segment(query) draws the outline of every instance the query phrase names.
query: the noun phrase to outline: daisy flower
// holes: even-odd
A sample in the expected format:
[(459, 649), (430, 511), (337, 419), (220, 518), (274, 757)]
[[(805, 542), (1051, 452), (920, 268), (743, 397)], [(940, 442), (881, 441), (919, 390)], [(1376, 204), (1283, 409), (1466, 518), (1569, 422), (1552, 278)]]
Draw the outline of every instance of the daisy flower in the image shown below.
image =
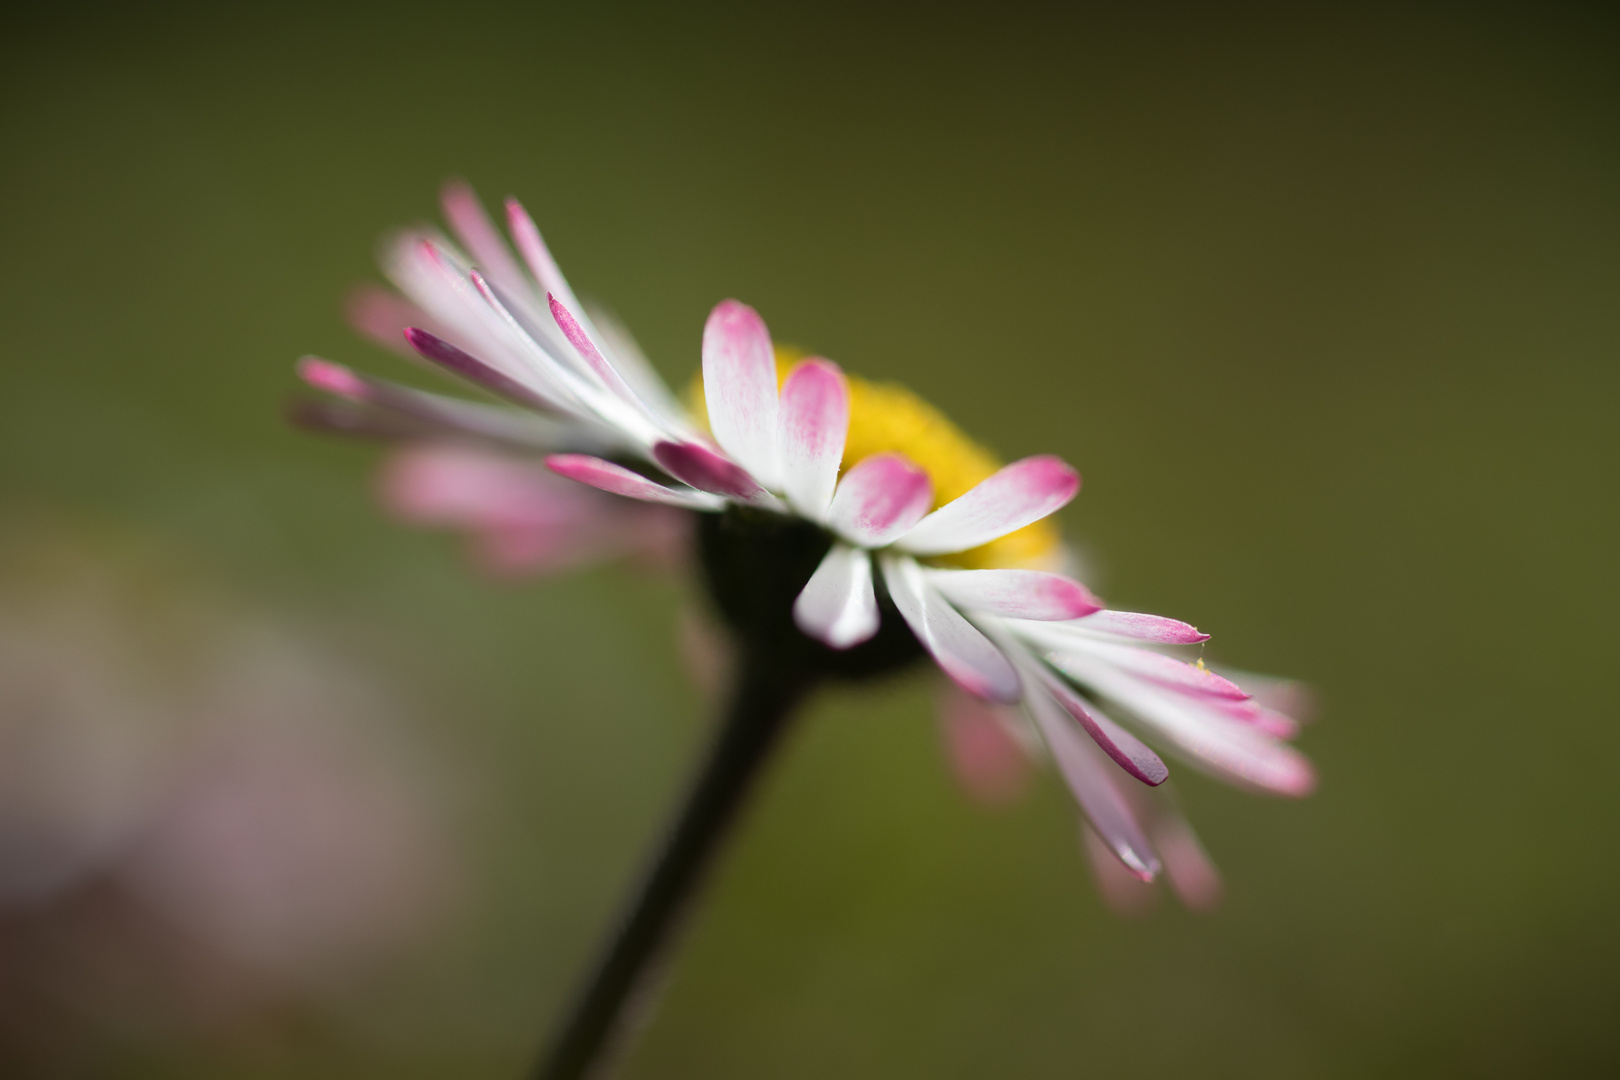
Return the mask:
[[(960, 691), (946, 727), (960, 771), (987, 794), (1009, 790), (1019, 756), (1047, 756), (1071, 788), (1087, 821), (1089, 845), (1116, 860), (1109, 872), (1147, 882), (1168, 865), (1172, 879), (1207, 882), (1181, 891), (1197, 907), (1219, 890), (1196, 839), (1168, 801), (1151, 797), (1170, 774), (1160, 753), (1245, 788), (1297, 797), (1312, 789), (1312, 767), (1290, 744), (1299, 722), (1223, 675), (1177, 654), (1208, 636), (1178, 619), (1108, 608), (1067, 570), (1071, 563), (1051, 516), (1077, 496), (1080, 474), (1058, 457), (1043, 454), (1002, 465), (907, 389), (847, 376), (834, 361), (777, 347), (757, 311), (733, 299), (714, 307), (702, 332), (700, 381), (683, 405), (617, 324), (580, 304), (525, 210), (507, 202), (511, 249), (466, 187), (452, 185), (444, 203), (455, 241), (428, 229), (409, 230), (388, 242), (384, 268), (404, 297), (365, 293), (353, 309), (357, 323), (499, 399), (498, 405), (425, 393), (309, 357), (300, 364), (304, 379), (337, 399), (305, 407), (304, 419), (321, 426), (436, 447), (393, 485), (392, 503), (411, 517), (465, 528), (497, 549), (547, 513), (534, 508), (570, 497), (548, 484), (576, 483), (567, 535), (601, 529), (589, 552), (616, 551), (603, 537), (646, 531), (635, 518), (604, 525), (624, 510), (695, 517), (696, 552), (709, 595), (732, 631), (755, 698), (775, 687), (890, 673), (926, 655)], [(774, 707), (784, 712), (797, 695), (782, 689)]]

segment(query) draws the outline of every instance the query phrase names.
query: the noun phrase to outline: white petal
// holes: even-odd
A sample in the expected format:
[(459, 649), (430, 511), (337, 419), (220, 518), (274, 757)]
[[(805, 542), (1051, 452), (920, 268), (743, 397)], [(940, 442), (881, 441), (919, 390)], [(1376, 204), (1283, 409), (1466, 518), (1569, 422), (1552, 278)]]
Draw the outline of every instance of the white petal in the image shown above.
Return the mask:
[(1065, 656), (1062, 668), (1078, 681), (1120, 705), (1179, 749), (1183, 761), (1247, 786), (1298, 798), (1314, 789), (1314, 769), (1301, 753), (1250, 725), (1221, 713), (1222, 701), (1178, 693), (1136, 677), (1097, 656), (1078, 651)]
[(765, 323), (751, 307), (730, 299), (716, 306), (705, 326), (702, 349), (703, 383), (711, 430), (722, 448), (768, 488), (779, 490), (778, 445), (778, 386), (773, 346)]
[(848, 384), (837, 365), (818, 357), (801, 362), (789, 375), (781, 388), (779, 406), (779, 448), (783, 489), (792, 507), (813, 521), (823, 521), (833, 496), (846, 441), (850, 410)]
[(1050, 515), (1071, 500), (1079, 489), (1079, 474), (1059, 458), (1047, 455), (1028, 458), (1008, 465), (961, 496), (927, 516), (896, 543), (899, 548), (916, 554), (936, 555), (973, 549)]
[(867, 457), (850, 469), (838, 485), (827, 515), (827, 525), (850, 542), (869, 548), (883, 547), (910, 528), (927, 513), (933, 499), (933, 487), (926, 473), (901, 454), (883, 453)]
[(882, 564), (885, 580), (894, 603), (918, 639), (933, 656), (948, 676), (969, 692), (988, 700), (1010, 703), (1020, 700), (1020, 681), (1017, 673), (999, 648), (949, 604), (927, 581), (920, 567), (912, 560), (903, 556), (885, 555)]
[(934, 570), (929, 572), (929, 580), (956, 605), (972, 610), (983, 610), (1003, 617), (1033, 620), (1062, 620), (1075, 619), (1098, 611), (1100, 604), (1083, 585), (1067, 577), (1042, 571), (1007, 569), (982, 570)]
[(559, 475), (619, 496), (697, 510), (719, 510), (726, 502), (717, 496), (699, 491), (673, 489), (657, 483), (615, 463), (587, 455), (573, 454), (559, 454), (546, 457), (546, 466)]
[(1120, 860), (1141, 880), (1151, 880), (1160, 868), (1160, 863), (1124, 796), (1115, 785), (1111, 772), (1114, 768), (1051, 695), (1032, 681), (1025, 698), (1025, 703), (1062, 775), (1093, 826)]
[(880, 618), (874, 590), (870, 556), (864, 551), (835, 542), (796, 600), (793, 610), (796, 625), (808, 635), (835, 649), (846, 649), (870, 639), (878, 630)]

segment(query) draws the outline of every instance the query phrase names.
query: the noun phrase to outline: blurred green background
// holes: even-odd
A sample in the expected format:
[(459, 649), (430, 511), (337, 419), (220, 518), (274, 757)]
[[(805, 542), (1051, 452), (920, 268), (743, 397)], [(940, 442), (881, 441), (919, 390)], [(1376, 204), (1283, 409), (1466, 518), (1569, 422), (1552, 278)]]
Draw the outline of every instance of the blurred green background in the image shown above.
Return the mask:
[(480, 578), (450, 539), (392, 525), (371, 498), (376, 450), (290, 431), (278, 415), (304, 351), (400, 376), (406, 365), (351, 335), (339, 310), (386, 228), (431, 216), (446, 176), (526, 201), (577, 288), (612, 305), (671, 379), (688, 378), (708, 307), (731, 295), (758, 306), (775, 332), (870, 376), (904, 380), (1007, 458), (1050, 450), (1077, 464), (1087, 487), (1062, 517), (1114, 604), (1183, 617), (1212, 632), (1211, 658), (1310, 680), (1324, 706), (1302, 743), (1321, 769), (1320, 792), (1300, 804), (1255, 798), (1180, 772), (1182, 798), (1228, 883), (1220, 911), (1119, 920), (1099, 902), (1076, 843), (1073, 804), (1051, 774), (1014, 807), (989, 813), (958, 793), (943, 763), (926, 679), (820, 698), (772, 774), (682, 948), (664, 1004), (627, 1063), (626, 1078), (1579, 1076), (1620, 1072), (1615, 656), (1617, 359), (1620, 339), (1620, 33), (1605, 9), (1560, 5), (1177, 7), (1093, 14), (977, 7), (771, 9), (398, 5), (223, 10), (68, 6), (4, 16), (0, 141), (0, 515), (132, 535), (387, 688), (417, 752), (439, 768), (460, 865), (453, 915), (369, 973), (229, 1031), (120, 1025), (85, 1016), (74, 1061), (18, 1057), (41, 1075), (510, 1078), (527, 1066), (699, 748), (708, 708), (683, 671), (671, 631), (683, 587), (612, 569), (512, 587)]

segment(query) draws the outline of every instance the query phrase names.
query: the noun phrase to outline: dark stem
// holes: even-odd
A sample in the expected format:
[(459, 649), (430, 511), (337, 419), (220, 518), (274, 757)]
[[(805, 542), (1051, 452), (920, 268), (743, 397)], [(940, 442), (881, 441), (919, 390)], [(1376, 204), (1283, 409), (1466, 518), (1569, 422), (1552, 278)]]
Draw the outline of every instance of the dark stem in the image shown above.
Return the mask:
[(602, 1068), (619, 1038), (626, 1034), (626, 1013), (638, 996), (652, 992), (653, 973), (685, 908), (702, 881), (705, 870), (735, 822), (749, 790), (794, 709), (812, 687), (815, 679), (803, 670), (752, 662), (745, 654), (725, 719), (679, 816), (646, 871), (604, 952), (533, 1076), (535, 1080), (583, 1080)]

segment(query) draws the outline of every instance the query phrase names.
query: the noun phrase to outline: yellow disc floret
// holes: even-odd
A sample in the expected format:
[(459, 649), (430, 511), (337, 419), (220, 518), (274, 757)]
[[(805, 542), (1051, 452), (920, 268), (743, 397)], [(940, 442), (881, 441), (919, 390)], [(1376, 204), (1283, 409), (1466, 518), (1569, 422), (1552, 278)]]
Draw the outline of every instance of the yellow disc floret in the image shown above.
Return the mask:
[[(871, 455), (886, 452), (902, 454), (926, 472), (933, 484), (936, 506), (952, 501), (997, 471), (1002, 463), (983, 447), (971, 440), (937, 409), (897, 383), (875, 383), (855, 376), (847, 376), (850, 392), (850, 421), (842, 465), (845, 470)], [(969, 568), (1028, 567), (1051, 564), (1060, 557), (1060, 538), (1055, 524), (1047, 518), (972, 550), (942, 557), (936, 561)], [(776, 352), (779, 385), (805, 355), (802, 351), (778, 345)], [(707, 413), (700, 373), (692, 382), (688, 396), (694, 418), (706, 423)]]

